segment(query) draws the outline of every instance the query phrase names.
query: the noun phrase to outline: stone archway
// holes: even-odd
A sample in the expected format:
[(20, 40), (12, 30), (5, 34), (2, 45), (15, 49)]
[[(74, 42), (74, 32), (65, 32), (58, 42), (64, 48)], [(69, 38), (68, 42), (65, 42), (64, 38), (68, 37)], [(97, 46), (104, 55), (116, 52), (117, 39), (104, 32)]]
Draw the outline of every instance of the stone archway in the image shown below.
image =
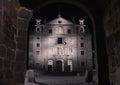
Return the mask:
[(23, 68), (21, 69), (20, 70), (20, 71), (22, 75), (18, 75), (20, 76), (19, 82), (16, 83), (20, 83), (24, 82), (24, 79), (25, 75), (24, 74), (26, 73), (27, 67), (27, 39), (28, 35), (27, 37), (28, 32), (28, 28), (29, 22), (32, 16), (32, 10), (30, 10), (24, 7), (20, 7), (18, 11), (17, 18), (17, 28), (18, 28), (17, 32), (16, 41), (17, 43), (16, 48), (17, 48), (16, 52), (16, 56), (18, 60), (17, 61), (18, 66), (21, 66)]
[[(95, 16), (93, 20), (93, 16), (92, 18), (90, 14), (87, 10), (88, 15), (90, 15), (91, 19), (93, 22), (93, 27), (94, 25), (93, 29), (95, 30), (93, 30), (95, 42), (96, 43), (95, 46), (96, 50), (95, 50), (96, 52), (98, 64), (97, 68), (98, 72), (98, 81), (99, 85), (108, 85), (109, 82), (108, 75), (109, 77), (108, 72), (108, 59), (106, 53), (106, 48), (103, 49), (105, 50), (100, 50), (104, 48), (101, 47), (106, 47), (105, 44), (104, 29), (103, 20), (102, 22), (103, 16), (101, 15), (102, 16), (97, 16), (97, 14), (92, 15), (94, 16), (94, 15), (98, 17), (96, 18)], [(18, 33), (18, 37), (17, 39), (19, 40), (17, 40), (20, 45), (20, 43), (22, 44), (26, 46), (27, 46), (27, 42), (22, 42), (21, 42), (24, 38), (25, 40), (26, 41), (27, 39), (27, 30), (29, 22), (30, 19), (32, 15), (31, 16), (32, 12), (31, 11), (25, 8), (20, 8), (21, 11), (19, 11), (18, 16), (18, 29), (19, 29)], [(26, 62), (26, 54), (27, 56), (26, 52), (27, 54), (26, 49), (28, 49), (23, 47), (21, 51), (21, 46), (19, 51), (18, 49), (18, 52), (15, 53), (22, 53), (24, 56), (23, 60)], [(22, 34), (23, 32), (25, 35), (24, 37)], [(30, 16), (26, 16), (27, 14)], [(26, 65), (26, 64), (27, 63), (23, 64)], [(81, 4), (76, 4), (79, 5)], [(26, 27), (21, 27), (24, 26)], [(84, 8), (83, 6), (82, 8)], [(25, 12), (25, 15), (24, 14)], [(104, 62), (101, 62), (102, 61)]]

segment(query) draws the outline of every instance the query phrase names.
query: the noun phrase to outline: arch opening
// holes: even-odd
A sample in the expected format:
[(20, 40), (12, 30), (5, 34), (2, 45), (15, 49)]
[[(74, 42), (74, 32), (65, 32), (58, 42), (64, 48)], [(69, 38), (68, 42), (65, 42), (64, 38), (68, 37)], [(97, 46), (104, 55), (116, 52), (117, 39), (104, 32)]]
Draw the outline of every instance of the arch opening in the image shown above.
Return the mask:
[[(96, 43), (95, 44), (96, 40), (95, 37), (96, 39), (96, 35), (94, 34), (95, 30), (94, 26), (95, 28), (95, 26), (92, 19), (85, 13), (86, 17), (87, 16), (86, 18), (84, 15), (84, 13), (82, 14), (81, 14), (78, 12), (77, 11), (78, 14), (74, 16), (76, 19), (80, 17), (81, 16), (86, 20), (88, 21), (85, 21), (88, 27), (85, 28), (88, 28), (90, 32), (92, 35), (92, 49), (93, 53), (92, 53), (94, 56), (93, 55), (94, 59), (92, 60), (98, 60), (94, 58), (97, 58), (96, 54), (97, 56), (96, 45), (95, 47)], [(43, 9), (40, 9), (38, 13), (36, 11), (35, 15), (33, 15), (32, 19), (31, 19), (29, 27), (33, 27), (34, 23), (35, 24), (34, 20), (37, 18), (39, 18), (43, 19), (47, 17), (49, 18), (47, 20), (49, 21), (53, 19), (54, 19), (55, 14), (54, 16), (54, 14), (58, 13), (58, 9), (55, 13), (55, 11), (53, 8), (54, 12), (51, 13), (51, 14), (44, 16), (44, 14), (48, 14), (46, 10), (45, 12), (44, 10), (48, 9), (44, 7)], [(69, 12), (69, 11), (63, 13), (62, 11), (63, 14), (65, 18), (66, 16), (66, 19), (70, 20), (71, 21), (75, 21), (71, 19), (69, 19), (71, 15), (67, 16), (67, 18), (66, 15), (69, 14), (72, 14), (70, 13)], [(98, 62), (97, 61), (93, 62), (94, 66), (93, 64), (94, 68), (92, 69), (96, 69), (96, 67), (98, 65), (94, 65)], [(33, 29), (29, 29), (29, 33), (30, 35), (30, 30), (33, 31), (35, 31)], [(77, 64), (78, 67), (81, 65)], [(48, 37), (48, 35), (44, 35), (47, 37)], [(43, 24), (46, 22), (42, 22)], [(81, 11), (80, 9), (77, 10)], [(82, 11), (83, 12), (85, 11), (82, 10)], [(78, 23), (80, 22), (75, 22)], [(44, 62), (43, 60), (42, 62)], [(59, 9), (59, 6), (58, 7)], [(88, 23), (89, 22), (91, 23)]]
[[(40, 50), (41, 48), (43, 53), (39, 56), (45, 65), (44, 61), (45, 61), (50, 58), (51, 59), (56, 59), (61, 58), (59, 59), (64, 59), (66, 63), (65, 64), (65, 71), (68, 70), (67, 68), (68, 66), (70, 72), (76, 72), (80, 73), (83, 67), (87, 70), (93, 70), (93, 66), (92, 62), (96, 62), (94, 61), (93, 60), (93, 50), (95, 50), (94, 46), (93, 35), (93, 27), (94, 27), (91, 19), (85, 11), (73, 5), (61, 3), (53, 3), (55, 4), (51, 4), (44, 7), (35, 12), (30, 22), (29, 29), (29, 43), (35, 43), (34, 38), (35, 37), (39, 36), (41, 37), (41, 41), (42, 47), (41, 45)], [(43, 34), (42, 31), (38, 33), (34, 31), (34, 26), (36, 26), (43, 29)], [(81, 67), (81, 59), (85, 59), (85, 60), (87, 63), (87, 65)], [(50, 53), (46, 54), (47, 50), (49, 47), (52, 48), (50, 47), (55, 48)], [(67, 60), (70, 59), (74, 62), (72, 62), (73, 65), (67, 65)], [(80, 46), (80, 42), (81, 42), (87, 46), (81, 47)], [(51, 43), (47, 43), (47, 40), (49, 40), (49, 38), (53, 40), (52, 41)], [(60, 61), (59, 63), (56, 62), (57, 66), (58, 65), (61, 65)], [(36, 20), (40, 21), (39, 25), (38, 23), (37, 25)], [(53, 32), (49, 33), (49, 29), (53, 30), (51, 31)], [(84, 37), (84, 40), (81, 39), (81, 36)], [(50, 11), (48, 10), (51, 10), (51, 13), (46, 13)], [(36, 47), (33, 47), (34, 50), (36, 50)], [(68, 34), (68, 30), (69, 28), (70, 32)], [(57, 48), (62, 48), (64, 49), (57, 49)], [(71, 52), (69, 52), (69, 49), (71, 49)], [(40, 67), (42, 65), (42, 61), (41, 63)], [(54, 56), (57, 55), (58, 57)], [(59, 14), (60, 12), (61, 14), (61, 15)], [(84, 31), (81, 31), (82, 29)], [(83, 52), (82, 53), (82, 54), (79, 53)], [(61, 21), (60, 23), (58, 22)], [(74, 57), (69, 57), (72, 56)], [(70, 62), (68, 63), (69, 64), (70, 64)], [(55, 16), (56, 14), (56, 18)], [(79, 29), (80, 31), (78, 31)], [(35, 60), (34, 62), (36, 62)], [(58, 66), (60, 67), (62, 66)], [(88, 42), (90, 43), (87, 43)], [(72, 48), (69, 48), (70, 47)], [(49, 57), (50, 56), (52, 57)], [(78, 63), (75, 63), (76, 62)], [(53, 66), (54, 68), (54, 65)]]

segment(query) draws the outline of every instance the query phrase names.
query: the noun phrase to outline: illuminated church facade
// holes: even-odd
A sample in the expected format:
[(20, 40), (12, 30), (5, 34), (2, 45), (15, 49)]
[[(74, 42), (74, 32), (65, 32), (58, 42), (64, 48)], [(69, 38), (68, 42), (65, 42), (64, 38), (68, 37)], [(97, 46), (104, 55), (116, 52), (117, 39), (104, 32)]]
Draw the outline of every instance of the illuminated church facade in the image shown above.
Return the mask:
[(36, 23), (34, 29), (33, 27), (33, 31), (29, 33), (29, 65), (40, 69), (42, 70), (42, 69), (49, 72), (79, 72), (83, 70), (92, 70), (92, 43), (91, 34), (87, 28), (86, 30), (86, 26), (83, 18), (78, 20), (79, 24), (77, 24), (66, 19), (60, 16), (59, 17), (45, 24), (40, 23), (43, 21), (40, 19), (36, 19)]

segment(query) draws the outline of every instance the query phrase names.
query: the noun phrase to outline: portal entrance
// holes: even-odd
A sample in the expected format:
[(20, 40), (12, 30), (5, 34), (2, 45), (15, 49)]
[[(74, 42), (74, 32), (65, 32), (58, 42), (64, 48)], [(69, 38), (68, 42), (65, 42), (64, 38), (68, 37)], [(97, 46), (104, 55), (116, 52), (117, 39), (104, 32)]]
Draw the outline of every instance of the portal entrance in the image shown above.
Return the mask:
[(56, 60), (56, 72), (62, 72), (62, 61), (58, 60), (57, 62)]

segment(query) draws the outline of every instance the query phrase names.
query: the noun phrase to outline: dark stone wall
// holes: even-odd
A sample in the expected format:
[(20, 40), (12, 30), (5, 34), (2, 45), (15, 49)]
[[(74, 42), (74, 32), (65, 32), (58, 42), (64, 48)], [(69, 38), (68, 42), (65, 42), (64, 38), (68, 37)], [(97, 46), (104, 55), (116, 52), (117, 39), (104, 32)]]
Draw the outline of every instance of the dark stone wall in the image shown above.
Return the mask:
[(120, 67), (120, 1), (118, 0), (114, 0), (114, 1), (112, 0), (108, 7), (105, 11), (104, 18), (104, 26), (106, 34), (106, 38), (107, 52), (109, 60), (109, 75), (110, 75), (109, 77), (111, 85), (115, 85), (119, 85), (120, 84), (120, 81), (119, 84), (117, 83), (119, 82), (115, 80), (118, 80), (116, 79), (118, 74), (116, 74), (117, 71)]
[(0, 84), (3, 85), (16, 85), (23, 84), (25, 75), (26, 68), (26, 64), (27, 48), (27, 30), (29, 22), (30, 17), (33, 16), (30, 14), (32, 14), (31, 10), (29, 10), (23, 7), (20, 7), (18, 0), (0, 0)]
[(32, 11), (26, 8), (22, 7), (20, 7), (18, 11), (17, 21), (17, 25), (18, 31), (16, 39), (17, 43), (16, 48), (17, 48), (16, 53), (16, 62), (17, 60), (16, 64), (17, 68), (16, 69), (18, 76), (15, 77), (17, 78), (16, 81), (20, 82), (18, 83), (24, 82), (25, 73), (27, 68), (26, 66), (27, 64), (27, 40), (28, 28), (29, 22), (32, 16)]
[(17, 29), (17, 12), (19, 7), (19, 3), (18, 0), (0, 0), (0, 84), (3, 85), (18, 85), (13, 82), (16, 80), (16, 67), (19, 67), (16, 64), (16, 47), (17, 41), (16, 43)]

